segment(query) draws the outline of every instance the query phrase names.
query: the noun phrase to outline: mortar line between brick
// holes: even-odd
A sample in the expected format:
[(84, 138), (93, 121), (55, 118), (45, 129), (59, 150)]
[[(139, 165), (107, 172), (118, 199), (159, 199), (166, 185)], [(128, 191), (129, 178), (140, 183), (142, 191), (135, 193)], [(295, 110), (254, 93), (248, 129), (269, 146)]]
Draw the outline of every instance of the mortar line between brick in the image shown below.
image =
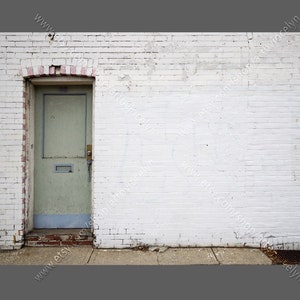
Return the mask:
[(93, 247), (90, 255), (86, 263), (87, 266), (89, 262), (94, 251), (94, 249)]
[(219, 265), (221, 265), (221, 263), (218, 259), (213, 249), (214, 248), (209, 248), (212, 250), (212, 254), (213, 253), (215, 258)]

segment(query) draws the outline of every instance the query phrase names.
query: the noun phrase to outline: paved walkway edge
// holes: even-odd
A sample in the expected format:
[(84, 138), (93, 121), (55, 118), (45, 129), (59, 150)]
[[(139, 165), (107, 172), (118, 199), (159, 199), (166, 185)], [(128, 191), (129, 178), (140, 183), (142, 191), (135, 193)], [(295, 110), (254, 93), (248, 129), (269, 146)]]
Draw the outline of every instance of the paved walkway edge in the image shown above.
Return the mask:
[(271, 261), (260, 249), (252, 248), (222, 248), (218, 247), (212, 248), (173, 248), (153, 247), (152, 251), (148, 251), (125, 249), (97, 249), (90, 246), (65, 246), (63, 247), (25, 247), (19, 250), (8, 250), (0, 252), (0, 265), (45, 265), (49, 264), (60, 265), (272, 265)]

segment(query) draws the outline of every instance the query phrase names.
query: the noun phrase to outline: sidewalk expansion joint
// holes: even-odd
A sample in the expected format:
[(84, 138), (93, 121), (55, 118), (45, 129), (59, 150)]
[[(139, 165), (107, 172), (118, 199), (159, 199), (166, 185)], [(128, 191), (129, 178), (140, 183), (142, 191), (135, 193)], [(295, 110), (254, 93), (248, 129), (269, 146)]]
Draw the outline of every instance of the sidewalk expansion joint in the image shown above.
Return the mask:
[(213, 249), (214, 248), (209, 248), (211, 249), (213, 253), (215, 258), (219, 265), (221, 265), (221, 263), (218, 259)]
[(92, 250), (90, 254), (86, 263), (86, 265), (88, 265), (93, 254), (94, 250), (94, 248), (92, 248)]

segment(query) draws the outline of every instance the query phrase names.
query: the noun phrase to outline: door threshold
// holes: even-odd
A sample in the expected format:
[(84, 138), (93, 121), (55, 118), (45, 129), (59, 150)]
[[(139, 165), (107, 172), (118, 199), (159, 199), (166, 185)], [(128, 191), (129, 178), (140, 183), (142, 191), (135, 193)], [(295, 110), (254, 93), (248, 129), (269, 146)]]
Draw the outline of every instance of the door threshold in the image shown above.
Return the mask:
[(91, 229), (85, 228), (87, 229), (71, 229), (35, 229), (25, 235), (25, 246), (37, 247), (40, 246), (70, 246), (89, 245), (93, 245), (93, 235)]

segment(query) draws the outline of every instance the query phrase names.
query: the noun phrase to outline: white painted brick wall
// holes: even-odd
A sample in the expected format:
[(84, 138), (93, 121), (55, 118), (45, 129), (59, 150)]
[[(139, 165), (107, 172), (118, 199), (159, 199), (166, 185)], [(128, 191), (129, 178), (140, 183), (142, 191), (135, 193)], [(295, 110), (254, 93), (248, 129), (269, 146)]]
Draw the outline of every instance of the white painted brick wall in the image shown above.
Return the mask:
[[(97, 66), (97, 75), (95, 88), (94, 127), (93, 203), (93, 221), (97, 247), (127, 247), (139, 244), (180, 246), (259, 246), (268, 243), (280, 247), (300, 249), (300, 100), (300, 33), (288, 33), (272, 44), (275, 33), (74, 33), (59, 34), (60, 42), (48, 40), (47, 33), (1, 33), (0, 39), (0, 248), (19, 247), (22, 242), (17, 230), (22, 230), (22, 169), (23, 117), (22, 78), (18, 74), (20, 68), (57, 65)], [(267, 51), (261, 51), (268, 45), (272, 45)], [(14, 245), (14, 234), (17, 241)]]

